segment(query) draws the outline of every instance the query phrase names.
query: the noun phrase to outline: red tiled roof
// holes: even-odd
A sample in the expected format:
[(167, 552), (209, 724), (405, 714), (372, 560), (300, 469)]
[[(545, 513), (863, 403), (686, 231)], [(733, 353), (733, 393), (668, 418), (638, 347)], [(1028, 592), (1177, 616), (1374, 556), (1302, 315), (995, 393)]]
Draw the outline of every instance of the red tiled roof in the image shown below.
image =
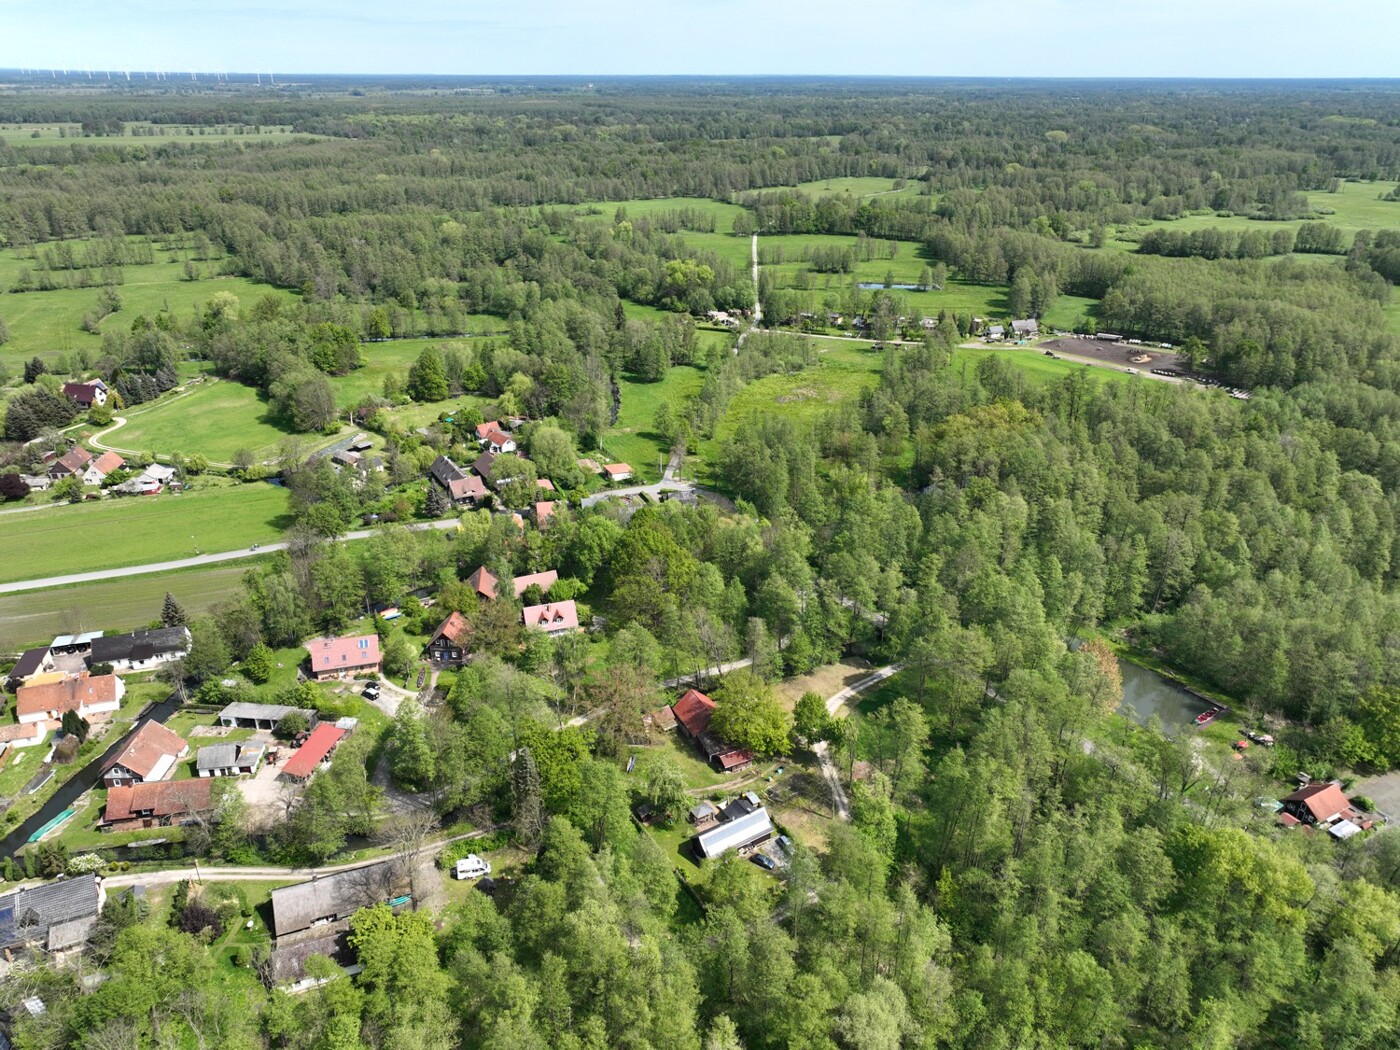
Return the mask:
[(499, 584), (497, 578), (483, 566), (476, 570), (468, 577), (466, 582), (482, 597), (494, 599), (498, 593)]
[(345, 731), (329, 723), (322, 723), (317, 725), (303, 745), (293, 754), (284, 767), (283, 772), (291, 777), (302, 778), (309, 776), (344, 735)]
[(119, 699), (117, 675), (81, 676), (44, 684), (21, 686), (17, 691), (17, 717), (47, 711), (63, 712), (93, 705), (114, 702)]
[(328, 671), (347, 670), (376, 665), (380, 662), (379, 640), (376, 634), (338, 638), (317, 639), (304, 645), (310, 655), (313, 672), (320, 673)]
[(493, 429), (486, 434), (484, 438), (485, 442), (493, 445), (502, 446), (513, 441), (512, 437), (498, 429)]
[(708, 696), (694, 689), (690, 689), (671, 707), (676, 719), (691, 736), (697, 737), (708, 731), (715, 704)]
[(555, 509), (555, 502), (551, 501), (542, 501), (534, 503), (534, 514), (537, 525), (542, 526), (552, 517)]
[(752, 751), (745, 749), (737, 749), (717, 756), (717, 760), (723, 771), (729, 771), (752, 763), (755, 757)]
[(536, 484), (538, 488), (547, 491), (555, 491), (555, 487), (550, 479), (546, 478), (537, 478)]
[(576, 603), (572, 600), (562, 602), (526, 607), (521, 615), (525, 627), (549, 631), (572, 629), (579, 627)]
[(213, 779), (196, 778), (177, 781), (162, 781), (112, 788), (108, 793), (104, 817), (105, 822), (112, 823), (136, 818), (148, 814), (155, 817), (166, 817), (208, 811), (211, 807), (210, 793)]
[(627, 463), (605, 464), (602, 470), (611, 477), (616, 477), (625, 474), (632, 474), (632, 467)]
[(478, 439), (484, 439), (493, 431), (502, 429), (499, 421), (488, 421), (477, 425), (474, 429)]
[(105, 451), (89, 465), (99, 471), (104, 477), (125, 465), (124, 459), (116, 453), (111, 451)]
[(1351, 811), (1351, 807), (1339, 786), (1331, 783), (1312, 784), (1281, 800), (1286, 803), (1301, 803), (1309, 812), (1316, 822), (1326, 822), (1340, 815), (1348, 815)]
[(513, 581), (515, 596), (520, 598), (531, 585), (538, 585), (542, 591), (546, 592), (558, 582), (558, 573), (554, 570), (549, 570), (542, 572), (523, 575), (515, 577)]
[(178, 757), (187, 747), (186, 741), (159, 723), (149, 720), (137, 731), (124, 750), (113, 759), (109, 766), (119, 764), (131, 770), (143, 778), (149, 777), (162, 758), (167, 755)]
[(434, 640), (440, 637), (445, 638), (454, 644), (461, 645), (470, 633), (470, 624), (460, 612), (454, 610), (442, 622), (432, 636)]

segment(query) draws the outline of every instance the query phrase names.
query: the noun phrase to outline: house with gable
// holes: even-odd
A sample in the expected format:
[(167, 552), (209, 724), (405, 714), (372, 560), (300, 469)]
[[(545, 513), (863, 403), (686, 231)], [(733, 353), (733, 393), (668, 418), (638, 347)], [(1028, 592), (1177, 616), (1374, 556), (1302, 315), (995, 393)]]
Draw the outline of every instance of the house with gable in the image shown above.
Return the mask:
[(99, 486), (111, 473), (125, 466), (125, 460), (116, 453), (111, 451), (106, 451), (88, 463), (82, 474), (82, 479), (85, 485)]
[(102, 782), (108, 789), (142, 783), (166, 780), (172, 776), (179, 761), (189, 753), (188, 742), (156, 721), (148, 721), (139, 728), (119, 754), (111, 760), (102, 775)]
[(311, 674), (314, 680), (320, 681), (364, 673), (378, 674), (381, 664), (381, 656), (378, 636), (372, 633), (365, 635), (316, 639), (305, 644), (310, 660)]
[(470, 624), (460, 612), (454, 610), (440, 623), (428, 642), (425, 650), (429, 659), (436, 664), (445, 665), (461, 664), (466, 659), (468, 642), (470, 637)]
[(82, 477), (88, 466), (94, 458), (86, 448), (80, 445), (76, 445), (50, 464), (48, 473), (51, 478), (58, 479), (69, 477)]
[(545, 604), (526, 607), (522, 613), (522, 622), (526, 628), (543, 631), (550, 636), (558, 636), (579, 630), (579, 623), (576, 603), (572, 600)]
[(75, 404), (84, 409), (91, 409), (94, 405), (103, 406), (108, 399), (109, 389), (101, 379), (95, 379), (85, 382), (68, 382), (63, 385), (62, 394)]

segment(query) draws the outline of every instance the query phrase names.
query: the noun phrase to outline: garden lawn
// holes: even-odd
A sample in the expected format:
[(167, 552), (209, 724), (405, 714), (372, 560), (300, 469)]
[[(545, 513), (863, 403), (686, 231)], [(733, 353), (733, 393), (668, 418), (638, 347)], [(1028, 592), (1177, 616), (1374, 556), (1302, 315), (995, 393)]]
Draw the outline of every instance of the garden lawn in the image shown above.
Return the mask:
[[(0, 595), (0, 649), (15, 650), (45, 643), (58, 634), (98, 628), (109, 633), (119, 633), (143, 627), (159, 617), (165, 593), (173, 593), (190, 616), (199, 616), (241, 590), (242, 575), (263, 562), (255, 558), (218, 566), (72, 585), (33, 592)], [(51, 513), (63, 513), (65, 508), (55, 508)]]
[(0, 583), (158, 562), (247, 547), (251, 543), (275, 540), (292, 524), (286, 490), (268, 483), (197, 489), (183, 493), (105, 500), (29, 513), (0, 516), (0, 548), (6, 555), (0, 562)]
[(258, 462), (274, 458), (282, 441), (293, 437), (313, 448), (334, 440), (319, 434), (298, 434), (283, 425), (254, 388), (235, 382), (207, 379), (181, 393), (121, 414), (128, 422), (101, 438), (111, 447), (167, 456), (177, 452), (187, 456), (198, 452), (214, 463), (229, 463), (240, 449), (249, 451)]

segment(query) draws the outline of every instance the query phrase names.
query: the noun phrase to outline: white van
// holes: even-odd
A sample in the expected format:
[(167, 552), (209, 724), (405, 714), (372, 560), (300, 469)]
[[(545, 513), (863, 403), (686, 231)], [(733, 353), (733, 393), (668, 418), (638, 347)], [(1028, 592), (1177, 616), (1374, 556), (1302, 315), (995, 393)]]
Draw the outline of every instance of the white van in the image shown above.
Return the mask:
[(466, 858), (460, 859), (456, 864), (454, 870), (454, 877), (460, 880), (481, 878), (490, 874), (492, 870), (490, 863), (474, 854), (469, 854)]

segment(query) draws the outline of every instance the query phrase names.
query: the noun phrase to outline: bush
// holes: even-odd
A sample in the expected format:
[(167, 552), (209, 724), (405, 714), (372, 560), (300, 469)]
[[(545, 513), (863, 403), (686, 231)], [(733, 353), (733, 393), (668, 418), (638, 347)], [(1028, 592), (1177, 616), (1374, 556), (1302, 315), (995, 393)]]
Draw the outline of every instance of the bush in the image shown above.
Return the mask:
[(1363, 795), (1356, 795), (1350, 800), (1353, 806), (1360, 811), (1369, 812), (1374, 811), (1375, 807), (1374, 801), (1370, 797)]

